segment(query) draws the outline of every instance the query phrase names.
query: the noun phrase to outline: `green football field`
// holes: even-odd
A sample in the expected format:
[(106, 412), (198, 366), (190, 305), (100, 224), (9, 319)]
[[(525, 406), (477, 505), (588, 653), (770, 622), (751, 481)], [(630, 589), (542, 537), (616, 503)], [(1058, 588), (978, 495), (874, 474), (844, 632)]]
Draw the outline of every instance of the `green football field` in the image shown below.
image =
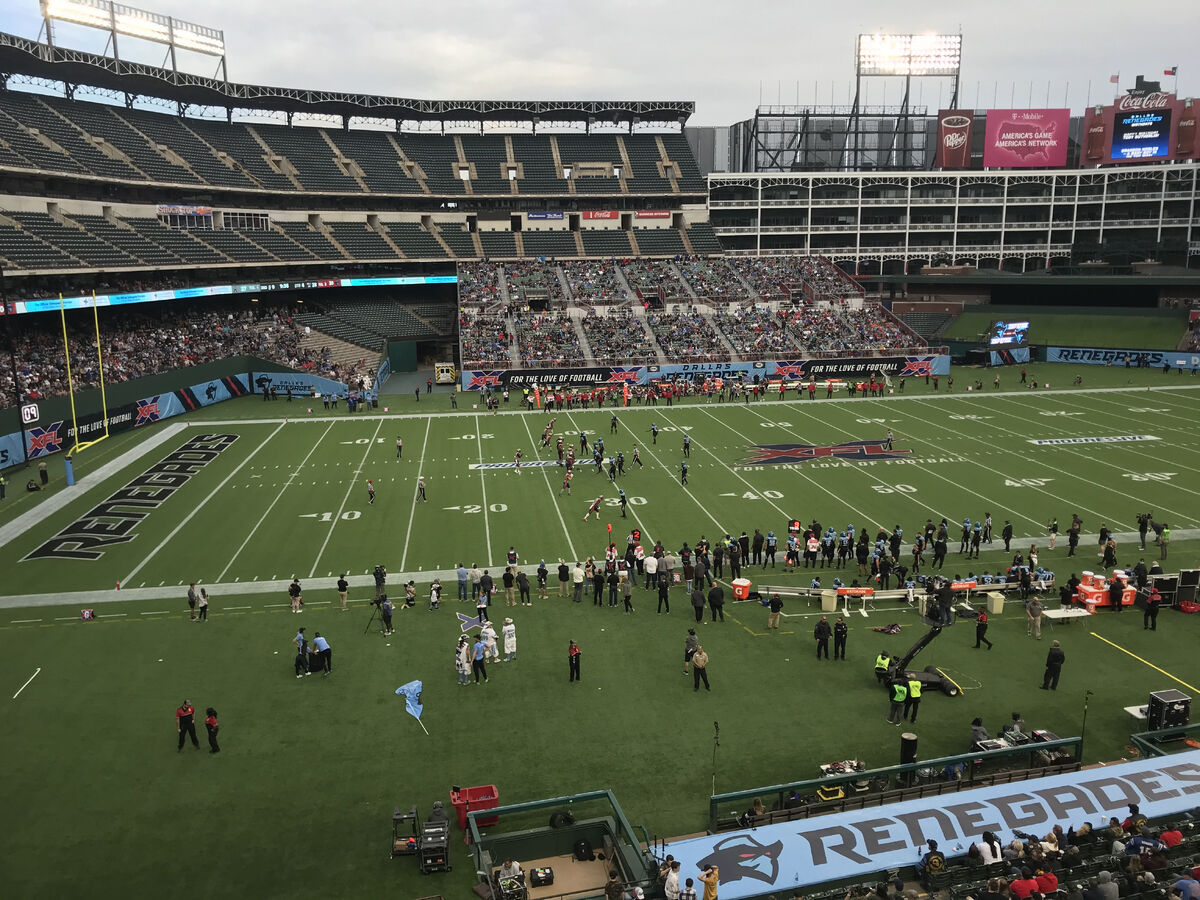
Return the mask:
[(1084, 315), (1074, 308), (1016, 307), (991, 306), (984, 309), (970, 309), (957, 317), (941, 336), (947, 340), (978, 341), (997, 320), (1013, 321), (1026, 320), (1030, 321), (1029, 340), (1039, 346), (1106, 347), (1169, 350), (1176, 349), (1188, 326), (1186, 314), (1178, 311), (1148, 310), (1133, 312), (1126, 309), (1092, 308)]
[[(231, 401), (148, 432), (115, 437), (80, 453), (70, 501), (0, 546), (5, 578), (0, 605), (0, 678), (5, 688), (4, 801), (13, 818), (5, 869), (12, 896), (140, 895), (184, 877), (205, 895), (275, 897), (306, 889), (336, 895), (465, 896), (474, 877), (456, 832), (453, 874), (420, 877), (413, 860), (387, 860), (392, 808), (416, 803), (423, 814), (454, 785), (496, 784), (505, 803), (611, 787), (632, 821), (667, 837), (704, 829), (712, 777), (712, 721), (722, 724), (715, 785), (721, 792), (813, 777), (819, 763), (855, 755), (878, 767), (898, 761), (898, 739), (870, 670), (878, 649), (903, 652), (925, 631), (915, 614), (891, 604), (850, 617), (849, 661), (813, 660), (814, 607), (791, 599), (781, 630), (767, 634), (761, 606), (727, 605), (727, 621), (696, 627), (711, 658), (712, 693), (696, 692), (681, 673), (682, 642), (693, 617), (682, 589), (673, 588), (670, 614), (656, 615), (654, 596), (637, 588), (634, 615), (556, 597), (509, 609), (499, 596), (491, 618), (513, 617), (519, 633), (517, 661), (491, 666), (489, 684), (458, 687), (451, 653), (460, 628), (452, 569), (458, 561), (499, 570), (511, 545), (526, 566), (602, 555), (610, 534), (621, 545), (632, 526), (671, 547), (758, 528), (784, 536), (788, 518), (869, 529), (902, 525), (907, 541), (928, 518), (1012, 520), (1020, 549), (1039, 543), (1042, 564), (1062, 576), (1098, 566), (1094, 534), (1102, 521), (1120, 534), (1119, 561), (1136, 563), (1135, 514), (1148, 508), (1174, 531), (1166, 571), (1196, 566), (1200, 534), (1200, 385), (1187, 376), (1109, 369), (1030, 366), (1030, 377), (1052, 381), (1051, 391), (1021, 388), (1010, 370), (996, 391), (989, 372), (956, 369), (953, 395), (909, 378), (904, 393), (882, 398), (618, 408), (618, 432), (610, 435), (610, 409), (555, 413), (557, 430), (578, 445), (580, 429), (626, 455), (627, 519), (612, 502), (617, 489), (581, 457), (571, 496), (560, 495), (562, 472), (538, 439), (551, 414), (472, 411), (470, 394), (452, 411), (447, 394), (387, 399), (394, 407), (352, 417), (294, 402)], [(976, 651), (969, 623), (944, 632), (916, 661), (941, 666), (965, 688), (962, 698), (928, 697), (916, 727), (924, 759), (963, 751), (975, 715), (996, 731), (1018, 709), (1031, 725), (1067, 736), (1080, 733), (1084, 690), (1092, 689), (1085, 753), (1089, 761), (1119, 759), (1136, 724), (1121, 710), (1159, 689), (1198, 690), (1195, 620), (1166, 609), (1155, 632), (1144, 631), (1139, 613), (1109, 613), (1053, 630), (1068, 654), (1059, 692), (1037, 690), (1048, 641), (1030, 639), (1012, 605), (991, 626), (995, 651)], [(98, 558), (76, 559), (86, 513), (183, 447), (222, 448), (116, 542), (90, 544)], [(183, 698), (221, 712), (223, 753), (176, 749), (173, 712)], [(418, 606), (399, 613), (393, 637), (369, 625), (370, 570), (385, 564), (394, 596), (408, 577), (417, 581)], [(293, 678), (291, 639), (299, 625), (328, 636), (334, 651), (331, 677)], [(0, 527), (62, 491), (61, 459), (52, 459), (50, 492), (26, 494), (23, 470), (10, 471)], [(1044, 526), (1052, 515), (1065, 527), (1076, 511), (1085, 522), (1078, 561), (1045, 547)], [(946, 574), (998, 570), (1010, 561), (998, 539), (970, 564), (951, 547)], [(411, 679), (423, 680), (426, 735), (393, 691)], [(194, 580), (213, 596), (210, 622), (189, 623), (184, 594)], [(746, 569), (758, 586), (808, 585), (813, 573)], [(305, 612), (290, 615), (283, 583), (295, 575), (304, 583)], [(582, 683), (567, 683), (567, 640), (583, 647)], [(341, 571), (353, 575), (350, 610), (337, 610), (333, 582)], [(439, 611), (424, 603), (435, 572), (447, 585)], [(678, 478), (684, 433), (692, 443), (687, 486)], [(590, 499), (605, 495), (601, 520), (581, 521)], [(428, 503), (413, 502), (418, 476), (426, 480)], [(892, 621), (903, 625), (897, 637), (871, 631)], [(894, 453), (876, 447), (892, 430)], [(630, 465), (635, 442), (645, 466)], [(965, 390), (978, 374), (983, 392)]]

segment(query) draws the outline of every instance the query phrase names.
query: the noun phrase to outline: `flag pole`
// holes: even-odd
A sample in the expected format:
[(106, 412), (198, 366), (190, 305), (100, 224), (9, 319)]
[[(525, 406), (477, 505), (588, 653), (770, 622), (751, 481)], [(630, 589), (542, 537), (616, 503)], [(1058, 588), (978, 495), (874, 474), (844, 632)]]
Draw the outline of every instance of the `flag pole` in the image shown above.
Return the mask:
[(425, 734), (428, 736), (429, 734), (422, 721), (418, 718), (417, 720)]

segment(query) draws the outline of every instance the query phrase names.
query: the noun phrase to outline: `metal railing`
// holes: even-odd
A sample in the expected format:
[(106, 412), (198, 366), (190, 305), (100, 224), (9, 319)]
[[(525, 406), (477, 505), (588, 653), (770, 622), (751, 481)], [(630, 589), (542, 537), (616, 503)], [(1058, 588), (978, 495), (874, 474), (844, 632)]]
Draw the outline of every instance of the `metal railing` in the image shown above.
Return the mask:
[[(1067, 765), (1077, 767), (1082, 763), (1083, 737), (1071, 737), (989, 751), (979, 751), (887, 767), (712, 795), (709, 804), (709, 832), (718, 830), (723, 818), (742, 812), (756, 797), (771, 807), (766, 798), (773, 798), (776, 809), (772, 815), (780, 821), (897, 802), (910, 792), (912, 796), (966, 790), (1016, 775), (1022, 779), (1041, 775), (1044, 769)], [(811, 801), (789, 809), (784, 807), (791, 794), (816, 796), (817, 789), (843, 788), (844, 797), (828, 802)], [(988, 773), (987, 769), (999, 762), (1024, 758), (1030, 764), (1013, 771)], [(961, 778), (939, 782), (932, 779), (931, 774), (957, 770)], [(1033, 765), (1035, 752), (1064, 758), (1041, 765)], [(868, 786), (866, 790), (858, 788), (864, 783)]]

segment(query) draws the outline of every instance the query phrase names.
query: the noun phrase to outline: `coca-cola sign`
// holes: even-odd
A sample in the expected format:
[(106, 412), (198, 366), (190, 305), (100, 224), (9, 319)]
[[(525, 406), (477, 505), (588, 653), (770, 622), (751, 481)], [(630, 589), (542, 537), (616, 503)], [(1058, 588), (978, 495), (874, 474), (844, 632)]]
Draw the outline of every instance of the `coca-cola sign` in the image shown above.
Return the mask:
[(1120, 98), (1115, 105), (1117, 110), (1121, 112), (1159, 109), (1165, 108), (1173, 102), (1176, 95), (1165, 92), (1152, 92), (1142, 95), (1127, 95)]

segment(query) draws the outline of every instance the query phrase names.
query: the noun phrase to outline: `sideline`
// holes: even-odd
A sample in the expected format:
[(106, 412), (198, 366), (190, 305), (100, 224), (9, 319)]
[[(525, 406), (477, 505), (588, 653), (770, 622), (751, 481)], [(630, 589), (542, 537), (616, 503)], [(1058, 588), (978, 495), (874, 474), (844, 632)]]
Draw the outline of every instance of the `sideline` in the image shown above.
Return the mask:
[(77, 491), (65, 488), (51, 495), (36, 506), (0, 527), (0, 547), (5, 546), (17, 537), (38, 525), (76, 500), (87, 495), (93, 490), (103, 486), (109, 478), (135, 461), (192, 426), (186, 422), (168, 424), (164, 428), (155, 431), (143, 441), (137, 443), (114, 459), (81, 477), (83, 488)]
[[(962, 391), (933, 393), (917, 395), (893, 394), (881, 399), (887, 402), (954, 400), (1012, 396), (1081, 395), (1093, 394), (1173, 392), (1194, 391), (1200, 390), (1200, 384), (1185, 385), (1108, 387), (1104, 388), (1054, 388), (971, 392)], [(769, 397), (750, 404), (730, 401), (723, 403), (703, 403), (703, 397), (696, 396), (682, 399), (680, 403), (670, 406), (663, 402), (657, 405), (639, 404), (582, 408), (554, 411), (554, 415), (578, 413), (582, 414), (619, 410), (621, 415), (633, 412), (656, 412), (660, 416), (680, 409), (685, 410), (692, 406), (755, 406), (764, 405), (770, 408), (800, 403), (827, 404), (849, 404), (864, 403), (871, 398), (842, 396), (814, 401), (794, 397), (794, 390), (790, 390), (785, 400)], [(335, 416), (316, 415), (290, 416), (287, 421), (295, 419), (296, 423), (339, 421), (359, 421), (464, 417), (468, 415), (483, 416), (487, 410), (465, 409), (455, 411), (421, 412), (358, 413)], [(198, 420), (207, 426), (227, 426), (263, 424), (277, 424), (279, 418)], [(525, 411), (519, 401), (512, 404), (514, 408), (501, 410), (491, 415), (523, 415), (529, 412), (549, 414), (543, 407)], [(602, 385), (588, 383), (577, 387)], [(467, 396), (474, 393), (464, 391), (461, 396)]]

